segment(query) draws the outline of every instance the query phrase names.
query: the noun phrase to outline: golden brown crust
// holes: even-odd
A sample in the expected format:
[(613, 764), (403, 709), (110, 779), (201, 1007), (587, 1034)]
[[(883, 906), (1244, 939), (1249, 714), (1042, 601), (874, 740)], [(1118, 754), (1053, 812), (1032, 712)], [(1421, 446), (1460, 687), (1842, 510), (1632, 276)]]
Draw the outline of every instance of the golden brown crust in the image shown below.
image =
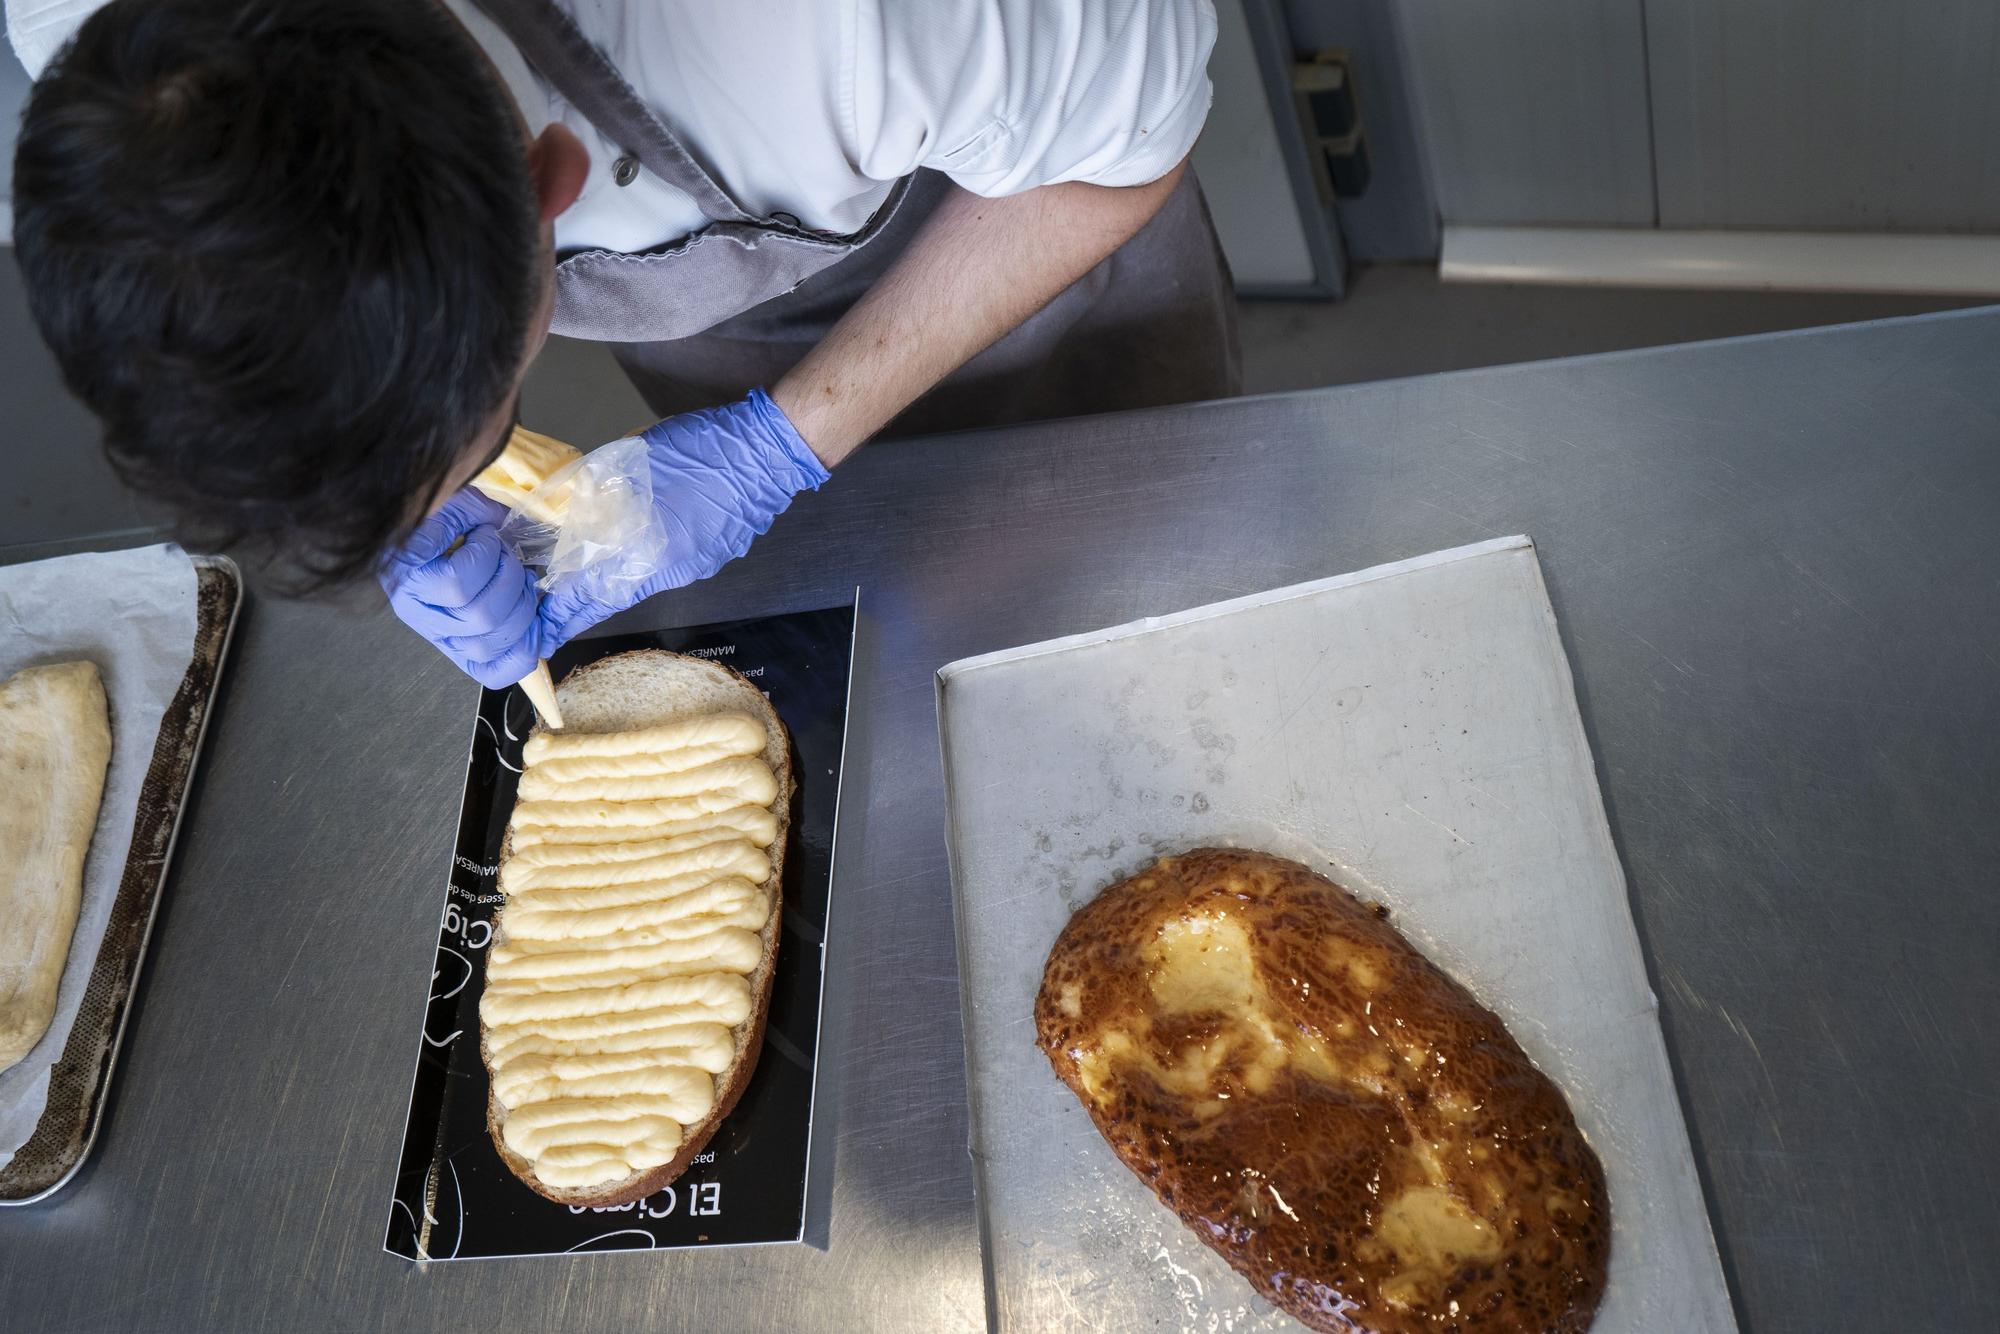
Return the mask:
[[(741, 1098), (755, 1070), (761, 1049), (774, 983), (782, 916), (782, 883), (785, 854), (798, 791), (796, 755), (783, 722), (755, 684), (724, 664), (658, 650), (642, 650), (603, 658), (575, 670), (564, 678), (562, 686), (587, 683), (594, 669), (651, 657), (678, 659), (727, 676), (749, 692), (736, 707), (756, 710), (774, 740), (772, 749), (779, 790), (772, 808), (778, 824), (775, 840), (768, 851), (772, 869), (766, 886), (772, 909), (760, 934), (764, 952), (750, 984), (754, 1001), (750, 1015), (733, 1030), (738, 1056), (718, 1088), (715, 1104), (704, 1120), (685, 1128), (681, 1147), (667, 1164), (607, 1185), (580, 1189), (548, 1186), (535, 1174), (532, 1163), (506, 1146), (503, 1136), (504, 1110), (488, 1089), (487, 1127), (490, 1139), (503, 1162), (525, 1184), (548, 1200), (575, 1207), (608, 1207), (629, 1203), (658, 1191), (678, 1179), (706, 1147)], [(492, 945), (504, 941), (504, 907), (496, 918)], [(512, 851), (511, 831), (503, 840), (499, 862), (504, 866)], [(481, 1063), (491, 1069), (483, 1023), (481, 1035)], [(535, 732), (547, 730), (538, 721)]]
[(1386, 914), (1298, 864), (1261, 853), (1209, 848), (1163, 860), (1108, 889), (1074, 915), (1052, 948), (1034, 1009), (1038, 1043), (1120, 1158), (1201, 1238), (1272, 1302), (1316, 1330), (1392, 1334), (1586, 1330), (1603, 1295), (1611, 1225), (1602, 1171), (1557, 1088), (1534, 1067), (1497, 1018), (1387, 925)]

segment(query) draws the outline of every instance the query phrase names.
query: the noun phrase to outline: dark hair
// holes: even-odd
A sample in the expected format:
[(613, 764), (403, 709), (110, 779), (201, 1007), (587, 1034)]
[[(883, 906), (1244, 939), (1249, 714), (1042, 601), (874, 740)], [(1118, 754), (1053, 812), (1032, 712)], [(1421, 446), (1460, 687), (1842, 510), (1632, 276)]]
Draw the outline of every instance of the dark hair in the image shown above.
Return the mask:
[(32, 311), (72, 391), (103, 419), (108, 457), (128, 484), (170, 504), (194, 538), (279, 554), (295, 588), (323, 587), (373, 570), (383, 550), (405, 538), (508, 391), (524, 354), (539, 290), (540, 228), (522, 128), (502, 84), (468, 36), (436, 0), (115, 0), (93, 15), (31, 90), (14, 164), (15, 244)]

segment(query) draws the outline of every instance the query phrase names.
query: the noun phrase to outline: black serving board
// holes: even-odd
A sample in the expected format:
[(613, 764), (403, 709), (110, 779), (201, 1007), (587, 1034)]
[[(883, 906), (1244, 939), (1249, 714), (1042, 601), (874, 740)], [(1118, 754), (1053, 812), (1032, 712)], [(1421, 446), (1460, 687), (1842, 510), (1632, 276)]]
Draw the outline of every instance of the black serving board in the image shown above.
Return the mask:
[(486, 1131), (488, 1080), (479, 1052), (478, 1000), (483, 990), (486, 947), (500, 896), (495, 882), (500, 845), (515, 799), (522, 745), (535, 717), (520, 689), (481, 691), (401, 1158), (386, 1229), (385, 1250), (415, 1260), (436, 1260), (789, 1242), (802, 1236), (836, 812), (847, 708), (855, 610), (843, 607), (759, 619), (575, 641), (550, 659), (556, 679), (590, 661), (635, 649), (658, 648), (712, 658), (741, 672), (766, 693), (791, 733), (799, 791), (784, 862), (782, 928), (763, 1049), (743, 1097), (696, 1161), (676, 1183), (633, 1204), (607, 1210), (575, 1209), (539, 1197), (505, 1168)]

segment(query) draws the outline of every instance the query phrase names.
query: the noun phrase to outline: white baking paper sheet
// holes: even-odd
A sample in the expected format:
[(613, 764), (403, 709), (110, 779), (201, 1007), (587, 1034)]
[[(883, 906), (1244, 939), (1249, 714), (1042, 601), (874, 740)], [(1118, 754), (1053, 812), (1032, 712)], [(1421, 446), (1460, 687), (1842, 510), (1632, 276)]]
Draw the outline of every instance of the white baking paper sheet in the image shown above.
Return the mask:
[(61, 1056), (87, 984), (122, 876), (136, 817), (139, 795), (154, 752), (160, 721), (192, 661), (197, 619), (197, 576), (190, 558), (176, 545), (159, 545), (129, 551), (79, 554), (0, 568), (0, 680), (25, 667), (83, 657), (98, 664), (112, 716), (112, 749), (99, 816), (85, 865), (83, 895), (54, 1020), (37, 1046), (19, 1063), (0, 1074), (0, 1166), (4, 1166), (32, 1134), (45, 1106), (50, 1069)]
[(1014, 1332), (1050, 1329), (1254, 1331), (1297, 1329), (1185, 1229), (1117, 1160), (1033, 1043), (1032, 1001), (1048, 949), (1073, 908), (1159, 854), (1210, 843), (1263, 848), (1313, 864), (1388, 906), (1402, 931), (1501, 1016), (1528, 1054), (1564, 1090), (1607, 1173), (1615, 1243), (1596, 1333), (1733, 1331), (1734, 1323), (1557, 627), (1530, 541), (1517, 536), (1096, 633), (952, 663), (938, 677), (978, 1178), (994, 1327)]

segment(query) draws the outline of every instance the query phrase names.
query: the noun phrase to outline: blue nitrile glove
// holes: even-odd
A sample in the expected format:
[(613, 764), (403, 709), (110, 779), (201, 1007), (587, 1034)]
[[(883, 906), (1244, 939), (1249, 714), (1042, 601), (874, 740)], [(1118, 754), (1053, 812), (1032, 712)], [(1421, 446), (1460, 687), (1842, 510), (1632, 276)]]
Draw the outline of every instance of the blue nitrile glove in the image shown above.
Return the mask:
[(500, 543), (497, 528), (509, 511), (468, 486), (420, 524), (403, 548), (391, 556), (379, 577), (395, 614), (479, 683), (497, 690), (513, 684), (532, 671), (540, 657), (535, 576)]
[(815, 489), (830, 475), (766, 391), (757, 388), (740, 402), (671, 417), (645, 431), (654, 509), (667, 537), (659, 569), (644, 580), (608, 586), (587, 569), (550, 587), (538, 615), (543, 652), (550, 651), (590, 626), (654, 594), (711, 576), (729, 561), (745, 553), (754, 539), (765, 532), (800, 490)]

